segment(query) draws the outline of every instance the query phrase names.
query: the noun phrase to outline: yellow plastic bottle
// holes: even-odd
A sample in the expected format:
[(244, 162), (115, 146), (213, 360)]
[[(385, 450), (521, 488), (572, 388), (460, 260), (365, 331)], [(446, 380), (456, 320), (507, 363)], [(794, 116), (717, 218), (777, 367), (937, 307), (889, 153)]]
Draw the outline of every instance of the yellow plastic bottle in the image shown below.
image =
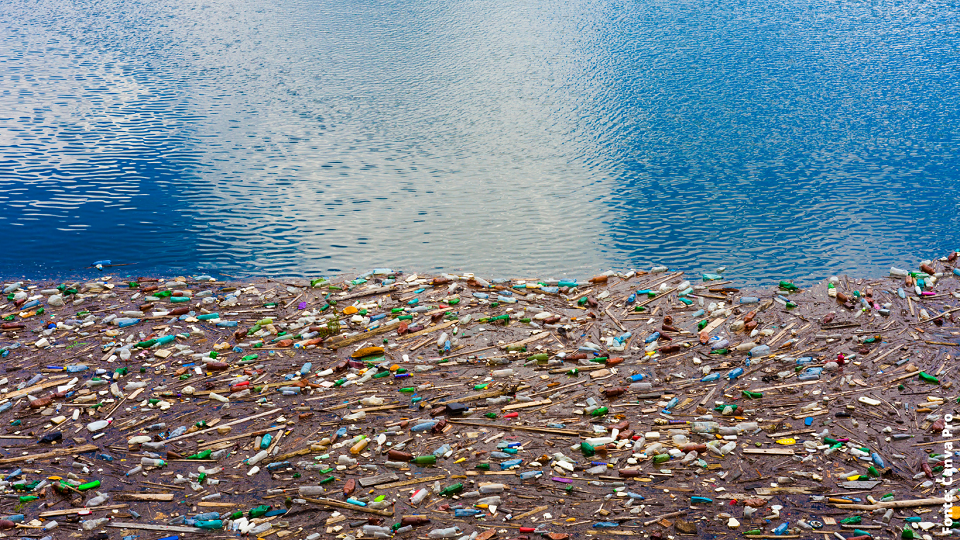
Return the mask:
[(359, 441), (352, 446), (349, 450), (351, 454), (355, 455), (359, 454), (366, 448), (369, 443), (369, 438), (364, 438)]

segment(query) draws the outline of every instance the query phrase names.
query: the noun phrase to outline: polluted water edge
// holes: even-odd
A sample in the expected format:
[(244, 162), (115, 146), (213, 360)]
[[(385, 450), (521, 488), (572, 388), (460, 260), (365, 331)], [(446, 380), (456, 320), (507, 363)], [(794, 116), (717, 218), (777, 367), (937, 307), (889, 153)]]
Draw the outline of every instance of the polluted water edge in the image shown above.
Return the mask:
[(787, 280), (767, 289), (740, 290), (721, 272), (688, 277), (665, 267), (602, 274), (583, 281), (541, 279), (487, 280), (472, 274), (413, 274), (387, 269), (332, 279), (218, 281), (211, 276), (140, 277), (104, 272), (97, 279), (73, 282), (21, 281), (3, 283), (0, 391), (0, 534), (12, 537), (162, 539), (239, 536), (291, 540), (382, 538), (469, 539), (632, 537), (645, 538), (928, 538), (955, 532), (949, 484), (954, 472), (951, 420), (960, 400), (955, 358), (960, 340), (960, 271), (955, 253), (876, 279), (836, 277), (806, 288)]

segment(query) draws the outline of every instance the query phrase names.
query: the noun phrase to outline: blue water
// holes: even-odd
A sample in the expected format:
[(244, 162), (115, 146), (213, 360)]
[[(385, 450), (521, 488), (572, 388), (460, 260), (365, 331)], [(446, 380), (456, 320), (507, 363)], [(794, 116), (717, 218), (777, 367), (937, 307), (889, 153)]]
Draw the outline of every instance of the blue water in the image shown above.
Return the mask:
[(571, 0), (454, 0), (414, 2), (353, 0), (174, 0), (126, 1), (3, 0), (0, 17), (0, 275), (76, 274), (96, 260), (110, 259), (132, 274), (222, 271), (226, 275), (327, 275), (379, 266), (418, 270), (470, 270), (490, 276), (554, 277), (661, 264), (695, 272), (722, 267), (741, 281), (811, 280), (842, 272), (869, 276), (959, 247), (960, 97), (960, 4), (956, 1)]

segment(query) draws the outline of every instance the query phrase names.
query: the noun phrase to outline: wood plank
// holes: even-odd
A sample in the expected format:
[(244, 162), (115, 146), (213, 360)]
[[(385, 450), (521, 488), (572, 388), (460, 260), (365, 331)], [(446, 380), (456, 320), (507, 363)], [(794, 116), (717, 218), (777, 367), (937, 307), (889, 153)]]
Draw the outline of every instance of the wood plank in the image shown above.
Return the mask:
[(708, 334), (723, 324), (727, 320), (727, 316), (722, 318), (715, 319), (708, 324), (703, 330)]
[(529, 402), (518, 403), (512, 404), (505, 406), (500, 410), (507, 411), (527, 408), (538, 407), (542, 405), (548, 405), (553, 403), (553, 401), (549, 399), (545, 399), (545, 400)]
[(360, 478), (357, 482), (363, 487), (368, 487), (399, 480), (399, 478), (396, 474), (390, 473), (378, 475), (375, 476)]
[(48, 380), (26, 388), (12, 392), (5, 396), (4, 397), (12, 400), (29, 394), (36, 391), (45, 389), (50, 387), (64, 384), (65, 382), (69, 382), (68, 376), (59, 376), (59, 377)]
[(398, 319), (394, 319), (389, 322), (382, 325), (376, 329), (351, 336), (335, 336), (324, 342), (323, 346), (328, 348), (335, 349), (356, 343), (387, 332), (395, 329), (399, 326), (401, 321)]
[(98, 450), (98, 446), (91, 444), (88, 444), (77, 447), (69, 448), (64, 448), (43, 453), (4, 458), (0, 459), (0, 465), (4, 465), (23, 461), (43, 459), (90, 452)]

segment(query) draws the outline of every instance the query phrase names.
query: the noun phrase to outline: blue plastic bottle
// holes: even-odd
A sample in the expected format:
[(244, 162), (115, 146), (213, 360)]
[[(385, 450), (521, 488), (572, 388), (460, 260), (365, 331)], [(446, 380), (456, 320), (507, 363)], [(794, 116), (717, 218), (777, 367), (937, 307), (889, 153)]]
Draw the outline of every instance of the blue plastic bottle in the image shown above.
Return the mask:
[(800, 381), (804, 381), (819, 380), (822, 371), (822, 367), (811, 367), (806, 369), (799, 374), (797, 378)]

